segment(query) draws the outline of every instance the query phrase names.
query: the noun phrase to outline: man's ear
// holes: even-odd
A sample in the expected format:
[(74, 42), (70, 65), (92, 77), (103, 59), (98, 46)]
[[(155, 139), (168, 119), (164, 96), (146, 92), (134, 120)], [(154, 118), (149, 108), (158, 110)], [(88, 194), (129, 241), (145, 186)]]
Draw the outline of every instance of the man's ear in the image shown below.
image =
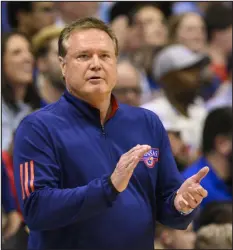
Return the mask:
[(66, 63), (64, 58), (60, 56), (59, 57), (60, 67), (62, 72), (63, 78), (65, 78), (66, 70)]

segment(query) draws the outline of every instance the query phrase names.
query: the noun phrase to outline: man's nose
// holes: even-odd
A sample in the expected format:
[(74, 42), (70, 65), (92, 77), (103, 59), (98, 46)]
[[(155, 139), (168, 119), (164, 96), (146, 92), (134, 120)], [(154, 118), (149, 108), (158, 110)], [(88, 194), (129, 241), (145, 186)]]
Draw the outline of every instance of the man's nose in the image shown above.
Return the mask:
[(100, 70), (101, 68), (100, 60), (99, 59), (98, 55), (93, 55), (91, 62), (91, 69), (94, 70)]

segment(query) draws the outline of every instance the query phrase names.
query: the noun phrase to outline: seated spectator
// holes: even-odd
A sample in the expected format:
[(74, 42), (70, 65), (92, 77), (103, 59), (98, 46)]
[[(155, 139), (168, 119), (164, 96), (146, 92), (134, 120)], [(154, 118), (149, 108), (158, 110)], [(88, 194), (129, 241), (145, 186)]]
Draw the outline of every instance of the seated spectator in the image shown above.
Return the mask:
[(212, 68), (216, 75), (220, 78), (221, 82), (227, 81), (227, 68), (226, 66), (227, 58), (232, 51), (232, 12), (230, 8), (226, 6), (221, 3), (216, 3), (209, 6), (206, 12), (205, 17), (208, 39), (209, 43), (208, 48), (208, 52), (212, 62), (211, 64)]
[(32, 40), (33, 49), (36, 60), (37, 70), (38, 68), (37, 80), (37, 84), (38, 92), (41, 98), (41, 108), (49, 104), (57, 101), (61, 96), (65, 89), (65, 85), (63, 79), (60, 67), (58, 56), (58, 39), (62, 28), (58, 28), (55, 26), (48, 26), (35, 35)]
[(196, 236), (194, 231), (193, 230), (192, 224), (190, 224), (186, 230), (178, 230), (170, 228), (161, 224), (157, 223), (155, 235), (155, 239), (154, 248), (157, 249), (193, 249)]
[(189, 48), (191, 50), (195, 52), (202, 53), (205, 51), (207, 45), (206, 34), (206, 29), (204, 19), (199, 15), (195, 13), (189, 12), (179, 15), (171, 16), (168, 27), (169, 27), (169, 43), (172, 44), (182, 44)]
[(16, 203), (11, 191), (9, 180), (5, 166), (3, 162), (2, 163), (1, 169), (2, 177), (2, 184), (1, 182), (2, 188), (1, 186), (2, 192), (2, 206), (4, 210), (2, 213), (3, 217), (4, 217), (5, 221), (3, 225), (3, 238), (4, 242), (3, 247), (7, 246), (12, 249), (13, 248), (18, 247), (13, 244), (16, 242), (12, 242), (15, 235), (17, 234), (21, 227), (23, 221), (21, 215), (18, 213)]
[(33, 110), (40, 107), (40, 99), (32, 83), (33, 77), (33, 62), (34, 64), (33, 56), (31, 52), (31, 45), (27, 38), (23, 34), (16, 32), (10, 32), (12, 33), (7, 33), (2, 36), (2, 52), (1, 56), (2, 62), (2, 150), (8, 150), (12, 139), (13, 133), (22, 119)]
[(204, 226), (206, 226), (210, 224), (219, 224), (232, 223), (232, 212), (233, 214), (232, 207), (232, 202), (230, 201), (216, 201), (212, 202), (209, 202), (201, 211), (198, 220), (198, 227), (200, 228)]
[(98, 17), (98, 12), (100, 4), (100, 3), (96, 1), (90, 2), (66, 1), (59, 1), (54, 4), (56, 4), (56, 8), (58, 11), (57, 19), (56, 21), (56, 25), (63, 28), (65, 25), (70, 23), (80, 18), (89, 17)]
[(176, 132), (180, 132), (181, 137), (189, 151), (190, 157), (196, 157), (196, 153), (199, 151), (202, 126), (207, 113), (202, 100), (198, 95), (200, 88), (202, 85), (200, 77), (202, 70), (208, 63), (208, 59), (206, 56), (197, 54), (182, 45), (171, 45), (159, 52), (155, 58), (153, 67), (155, 77), (159, 82), (163, 90), (163, 94), (150, 102), (141, 106), (154, 112), (159, 116), (167, 131)]
[(141, 96), (142, 92), (140, 80), (140, 74), (136, 67), (134, 67), (130, 61), (125, 60), (118, 62), (118, 69), (117, 67), (118, 73), (118, 81), (113, 91), (114, 94), (118, 100), (122, 103), (134, 106), (140, 106), (141, 102)]
[(8, 12), (8, 21), (11, 27), (12, 28), (20, 32), (24, 33), (30, 38), (34, 35), (41, 29), (49, 25), (52, 25), (55, 21), (55, 11), (54, 6), (55, 6), (54, 2), (44, 2), (40, 1), (36, 2), (28, 1), (21, 2), (17, 2), (13, 1), (15, 2), (8, 2), (7, 8)]
[(211, 110), (215, 108), (224, 106), (228, 106), (232, 107), (232, 55), (230, 55), (228, 59), (227, 68), (228, 78), (227, 82), (226, 80), (223, 84), (222, 83), (212, 98), (206, 104), (208, 109)]
[(196, 2), (173, 2), (172, 7), (172, 13), (175, 15), (179, 15), (188, 12), (192, 12), (196, 13), (200, 15), (204, 15), (205, 12), (209, 5), (213, 3), (209, 2), (203, 2), (197, 1), (199, 2), (194, 1)]
[(203, 201), (200, 206), (204, 207), (208, 203), (214, 201), (232, 201), (232, 108), (228, 107), (223, 107), (211, 111), (208, 115), (205, 122), (203, 131), (202, 140), (202, 149), (203, 155), (194, 163), (190, 166), (183, 172), (183, 176), (186, 178), (190, 177), (200, 169), (205, 166), (209, 167), (209, 172), (205, 179), (204, 178), (202, 182), (202, 186), (208, 191), (208, 196)]
[[(207, 39), (206, 28), (204, 20), (201, 16), (195, 13), (190, 12), (179, 15), (170, 17), (168, 28), (169, 26), (169, 44), (180, 44), (184, 45), (194, 52), (199, 53), (204, 53), (207, 49)], [(221, 83), (220, 79), (216, 76), (210, 64), (202, 74), (202, 78), (205, 83), (201, 89), (200, 95), (204, 98), (205, 101), (212, 97), (220, 85)]]
[(136, 6), (132, 11), (129, 17), (129, 27), (128, 34), (126, 42), (126, 48), (129, 52), (131, 50), (130, 56), (131, 56), (133, 60), (138, 66), (143, 68), (148, 75), (149, 71), (151, 68), (151, 64), (154, 56), (157, 51), (157, 49), (163, 47), (167, 42), (167, 29), (165, 16), (162, 11), (158, 8), (156, 4), (150, 3), (141, 3)]
[(195, 249), (232, 249), (232, 225), (233, 224), (230, 223), (226, 224), (220, 224), (222, 225), (211, 224), (203, 227), (197, 232), (197, 236), (195, 244)]

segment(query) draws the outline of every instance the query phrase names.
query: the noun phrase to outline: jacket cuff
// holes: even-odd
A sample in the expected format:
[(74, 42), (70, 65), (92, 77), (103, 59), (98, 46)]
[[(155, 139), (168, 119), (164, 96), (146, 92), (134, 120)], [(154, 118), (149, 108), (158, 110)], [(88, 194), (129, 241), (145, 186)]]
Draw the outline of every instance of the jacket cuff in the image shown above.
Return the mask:
[(103, 188), (107, 201), (110, 206), (112, 206), (112, 204), (117, 198), (117, 196), (121, 193), (119, 192), (118, 192), (112, 183), (111, 178), (110, 180), (110, 176), (104, 176), (102, 180), (102, 184)]

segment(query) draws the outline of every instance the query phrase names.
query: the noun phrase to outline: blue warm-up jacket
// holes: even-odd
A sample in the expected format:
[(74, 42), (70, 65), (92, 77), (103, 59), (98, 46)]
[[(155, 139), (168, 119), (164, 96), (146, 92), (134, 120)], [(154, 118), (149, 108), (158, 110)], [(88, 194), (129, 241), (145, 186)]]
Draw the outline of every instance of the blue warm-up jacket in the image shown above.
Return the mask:
[[(168, 137), (158, 117), (149, 110), (118, 104), (113, 96), (112, 98), (113, 112), (105, 124), (101, 127), (99, 111), (68, 93), (66, 91), (59, 101), (29, 115), (22, 121), (16, 132), (15, 138), (14, 161), (15, 179), (17, 190), (25, 220), (30, 230), (28, 249), (140, 249), (153, 250), (155, 224), (156, 220), (171, 227), (184, 230), (192, 220), (195, 212), (185, 216), (176, 211), (173, 201), (175, 193), (182, 183), (183, 178), (179, 173), (172, 155)], [(144, 156), (136, 168), (126, 190), (118, 194), (109, 181), (109, 177), (114, 170), (121, 156), (138, 144), (149, 144), (153, 149), (153, 154)]]

